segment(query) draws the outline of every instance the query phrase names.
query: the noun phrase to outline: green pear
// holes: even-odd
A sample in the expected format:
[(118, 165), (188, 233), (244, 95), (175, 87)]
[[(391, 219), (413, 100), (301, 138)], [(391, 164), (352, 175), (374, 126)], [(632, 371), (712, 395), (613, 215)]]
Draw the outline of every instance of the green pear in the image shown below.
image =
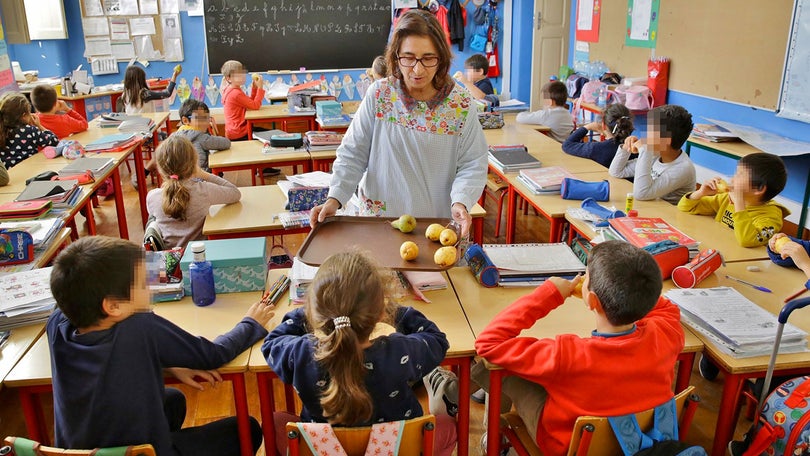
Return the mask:
[(415, 218), (411, 215), (406, 214), (399, 217), (398, 219), (391, 222), (392, 227), (399, 230), (403, 233), (409, 233), (415, 229), (417, 222)]

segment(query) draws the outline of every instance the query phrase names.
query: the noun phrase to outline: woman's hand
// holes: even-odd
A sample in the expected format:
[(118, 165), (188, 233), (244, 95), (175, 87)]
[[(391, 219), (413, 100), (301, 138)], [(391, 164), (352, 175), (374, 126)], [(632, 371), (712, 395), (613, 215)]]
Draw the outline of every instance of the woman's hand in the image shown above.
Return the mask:
[[(184, 384), (204, 392), (205, 388), (204, 382), (214, 387), (222, 381), (222, 378), (217, 370), (201, 370), (176, 367), (172, 368), (167, 368), (164, 370)], [(201, 378), (203, 383), (196, 381), (195, 377)]]
[(338, 208), (340, 208), (340, 203), (334, 198), (329, 197), (325, 203), (314, 207), (311, 211), (310, 216), (310, 227), (313, 228), (319, 223), (324, 221), (327, 217), (335, 215)]
[(472, 223), (472, 218), (468, 212), (466, 207), (461, 203), (455, 202), (451, 207), (451, 213), (453, 221), (459, 224), (461, 228), (461, 237), (463, 238), (468, 237)]

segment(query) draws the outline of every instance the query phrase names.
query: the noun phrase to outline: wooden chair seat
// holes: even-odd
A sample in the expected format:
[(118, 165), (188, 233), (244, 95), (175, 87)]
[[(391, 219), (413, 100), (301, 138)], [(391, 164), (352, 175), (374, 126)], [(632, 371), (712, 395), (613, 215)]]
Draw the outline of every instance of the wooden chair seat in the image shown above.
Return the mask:
[(42, 445), (38, 442), (24, 438), (10, 436), (5, 438), (5, 444), (12, 448), (15, 456), (64, 456), (68, 455), (73, 456), (156, 456), (154, 449), (151, 444), (125, 446), (110, 448), (99, 448), (86, 450), (66, 449), (53, 447)]

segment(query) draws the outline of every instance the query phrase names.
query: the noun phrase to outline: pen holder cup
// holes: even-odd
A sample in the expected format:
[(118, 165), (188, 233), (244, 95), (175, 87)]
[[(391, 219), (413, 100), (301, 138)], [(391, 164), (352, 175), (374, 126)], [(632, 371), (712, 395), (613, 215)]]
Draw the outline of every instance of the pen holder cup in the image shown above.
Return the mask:
[(710, 252), (702, 252), (689, 263), (685, 265), (676, 267), (672, 272), (672, 281), (680, 288), (691, 288), (697, 285), (721, 266), (723, 262), (721, 255), (715, 250)]
[[(293, 262), (292, 257), (288, 249), (282, 245), (277, 244), (272, 246), (270, 252), (271, 256), (267, 264), (268, 269), (292, 268)], [(276, 249), (280, 249), (283, 253), (277, 254), (273, 253)]]

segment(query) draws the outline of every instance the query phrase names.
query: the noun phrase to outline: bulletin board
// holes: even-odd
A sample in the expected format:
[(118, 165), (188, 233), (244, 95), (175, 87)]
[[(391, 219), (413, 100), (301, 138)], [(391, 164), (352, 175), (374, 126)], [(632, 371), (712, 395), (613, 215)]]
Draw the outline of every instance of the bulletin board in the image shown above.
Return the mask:
[(591, 43), (591, 60), (602, 60), (614, 71), (629, 77), (645, 77), (647, 60), (652, 56), (670, 57), (671, 61), (669, 85), (670, 89), (733, 102), (770, 109), (777, 109), (794, 0), (775, 0), (764, 2), (760, 0), (708, 0), (684, 2), (665, 1), (660, 4), (657, 47), (653, 50), (625, 46), (627, 0), (603, 0), (601, 29), (599, 43)]
[(810, 0), (797, 0), (795, 8), (787, 55), (778, 115), (786, 118), (810, 123)]
[[(173, 61), (180, 61), (184, 60), (179, 11), (166, 6), (171, 4), (176, 9), (179, 4), (176, 0), (169, 2), (157, 0), (81, 0), (81, 12), (85, 44), (85, 56), (91, 61), (94, 74), (118, 73), (117, 62), (130, 60), (134, 58), (140, 61), (158, 60)], [(111, 43), (111, 52), (104, 51), (106, 39)], [(132, 54), (126, 54), (130, 45), (132, 49)], [(143, 33), (144, 28), (154, 29)]]

